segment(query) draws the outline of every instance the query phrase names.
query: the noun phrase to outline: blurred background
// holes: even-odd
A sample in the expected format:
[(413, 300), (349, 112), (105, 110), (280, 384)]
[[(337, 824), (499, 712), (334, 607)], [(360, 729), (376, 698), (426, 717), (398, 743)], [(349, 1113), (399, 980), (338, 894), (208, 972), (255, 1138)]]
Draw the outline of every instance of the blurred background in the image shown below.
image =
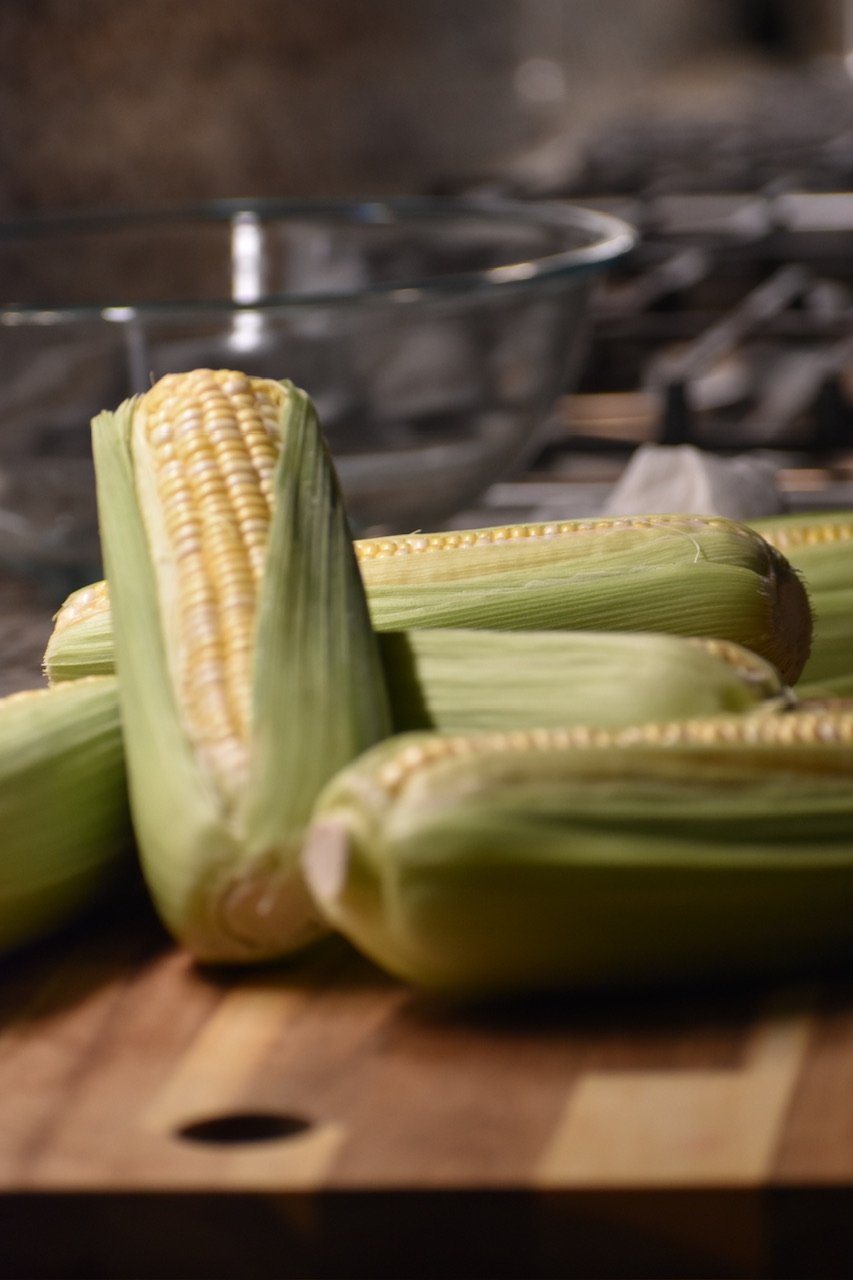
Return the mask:
[(779, 71), (812, 70), (815, 59), (838, 63), (845, 53), (845, 6), (837, 0), (572, 0), (360, 0), (205, 0), (183, 5), (161, 0), (3, 0), (0, 17), (0, 214), (97, 205), (133, 205), (237, 196), (456, 191), (485, 184), (535, 189), (563, 188), (582, 170), (586, 154), (612, 123), (635, 118), (638, 110), (669, 113), (671, 127), (681, 112), (729, 119)]
[[(67, 211), (130, 209), (289, 197), (493, 196), (584, 205), (620, 217), (639, 230), (639, 246), (610, 271), (589, 306), (575, 300), (556, 327), (553, 298), (534, 318), (445, 309), (391, 317), (374, 341), (360, 313), (283, 315), (273, 335), (279, 348), (239, 346), (241, 368), (297, 380), (318, 400), (359, 532), (558, 519), (650, 507), (649, 489), (635, 483), (643, 446), (698, 449), (722, 469), (666, 466), (684, 487), (657, 496), (663, 507), (752, 515), (813, 506), (853, 506), (853, 6), (845, 0), (316, 0), (85, 0), (2, 0), (0, 20), (0, 560), (20, 584), (34, 572), (56, 607), (65, 592), (100, 573), (88, 428), (90, 416), (168, 368), (225, 360), (253, 318), (148, 322), (121, 304), (73, 321), (50, 307), (77, 289), (103, 304), (128, 303), (130, 262), (150, 297), (175, 265), (194, 267), (183, 248), (107, 254), (95, 237), (79, 252), (32, 235), (31, 220)], [(315, 227), (289, 257), (325, 289), (343, 274), (371, 281), (367, 260)], [(263, 216), (228, 215), (236, 303), (261, 297)], [(22, 628), (7, 600), (0, 642), (7, 661)], [(532, 434), (533, 400), (546, 394), (552, 409)], [(238, 247), (258, 277), (246, 293)], [(554, 401), (550, 380), (563, 357), (565, 378)]]

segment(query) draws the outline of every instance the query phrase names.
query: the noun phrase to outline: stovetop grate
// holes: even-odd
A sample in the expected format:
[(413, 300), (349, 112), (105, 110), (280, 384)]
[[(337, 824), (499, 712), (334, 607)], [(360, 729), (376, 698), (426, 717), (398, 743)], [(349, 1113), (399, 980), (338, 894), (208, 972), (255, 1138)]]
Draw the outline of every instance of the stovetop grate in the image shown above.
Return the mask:
[(590, 343), (579, 386), (559, 399), (538, 454), (523, 476), (492, 488), (475, 518), (543, 513), (588, 514), (602, 502), (640, 443), (691, 444), (721, 456), (755, 452), (776, 462), (780, 502), (787, 507), (853, 506), (853, 86), (845, 77), (814, 72), (769, 77), (735, 122), (716, 117), (685, 119), (667, 116), (623, 122), (595, 141), (573, 179), (547, 194), (618, 213), (641, 230), (640, 245), (603, 285), (594, 309)]

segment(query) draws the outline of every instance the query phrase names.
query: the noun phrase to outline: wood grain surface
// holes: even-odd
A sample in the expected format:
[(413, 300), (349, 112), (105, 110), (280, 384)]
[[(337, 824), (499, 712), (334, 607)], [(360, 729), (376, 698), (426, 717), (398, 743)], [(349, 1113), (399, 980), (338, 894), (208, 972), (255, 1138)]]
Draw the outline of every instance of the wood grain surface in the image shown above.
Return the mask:
[(714, 989), (603, 996), (576, 993), (488, 1006), (452, 1006), (417, 995), (382, 974), (334, 939), (297, 961), (251, 973), (201, 972), (168, 942), (140, 893), (96, 915), (50, 943), (4, 962), (0, 995), (0, 1274), (12, 1276), (206, 1276), (233, 1275), (247, 1231), (254, 1275), (734, 1276), (849, 1275), (853, 1266), (853, 989), (844, 977), (798, 989)]
[[(800, 987), (749, 986), (599, 995), (575, 993), (479, 1007), (444, 1004), (408, 990), (332, 939), (295, 962), (253, 972), (201, 972), (170, 944), (140, 886), (48, 943), (5, 960), (0, 971), (0, 1276), (23, 1280), (171, 1280), (370, 1278), (602, 1278), (847, 1277), (853, 1276), (853, 975), (842, 974)], [(7, 654), (2, 692), (39, 683), (39, 657), (51, 623), (42, 598), (20, 584), (0, 578), (0, 646)]]

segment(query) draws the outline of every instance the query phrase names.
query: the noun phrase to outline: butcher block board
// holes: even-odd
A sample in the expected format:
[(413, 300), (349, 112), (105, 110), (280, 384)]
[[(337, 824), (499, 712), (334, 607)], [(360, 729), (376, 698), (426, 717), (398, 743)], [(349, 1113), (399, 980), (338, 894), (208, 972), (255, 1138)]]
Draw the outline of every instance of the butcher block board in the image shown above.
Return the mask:
[(69, 933), (2, 963), (0, 991), (0, 1275), (17, 1277), (250, 1277), (601, 1277), (848, 1276), (853, 1274), (853, 984), (844, 976), (796, 987), (747, 986), (602, 995), (571, 993), (482, 1006), (455, 1006), (409, 991), (332, 938), (299, 960), (254, 972), (201, 972), (166, 938), (140, 892), (74, 927)]
[[(294, 962), (251, 973), (201, 972), (171, 944), (140, 888), (51, 941), (0, 963), (0, 1277), (21, 1280), (314, 1280), (363, 1276), (365, 1280), (601, 1278), (853, 1277), (853, 973), (795, 986), (758, 985), (603, 995), (572, 993), (480, 1007), (448, 1005), (405, 989), (334, 938)], [(31, 589), (0, 574), (0, 693), (37, 684), (52, 611)]]

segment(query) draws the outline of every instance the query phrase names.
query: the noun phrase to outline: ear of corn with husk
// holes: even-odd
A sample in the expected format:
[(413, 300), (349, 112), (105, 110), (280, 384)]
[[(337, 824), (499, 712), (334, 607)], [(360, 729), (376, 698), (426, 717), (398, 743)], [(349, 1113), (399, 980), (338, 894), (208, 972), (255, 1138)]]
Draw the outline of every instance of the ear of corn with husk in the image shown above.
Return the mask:
[(718, 517), (654, 516), (519, 525), (451, 533), (368, 540), (355, 545), (375, 627), (384, 630), (463, 626), (511, 629), (566, 629), (651, 631), (726, 639), (747, 646), (774, 664), (788, 683), (796, 680), (807, 657), (812, 622), (805, 591), (783, 556), (749, 528)]
[(849, 511), (807, 513), (770, 518), (754, 522), (754, 528), (783, 554), (801, 576), (809, 596), (814, 618), (812, 644), (809, 659), (797, 683), (802, 697), (853, 696), (853, 516)]
[(41, 689), (6, 696), (0, 704), (0, 951), (31, 942), (68, 921), (118, 880), (120, 872), (129, 869), (132, 841), (124, 775), (122, 744), (114, 677), (85, 679), (53, 690)]
[[(654, 516), (640, 518), (520, 525), (455, 533), (361, 540), (355, 546), (374, 626), (380, 631), (469, 628), (536, 631), (541, 629), (643, 631), (724, 639), (746, 646), (775, 665), (789, 684), (798, 678), (808, 654), (812, 618), (802, 585), (783, 557), (750, 529), (718, 517)], [(58, 615), (45, 657), (46, 672), (52, 681), (111, 669), (112, 659), (107, 594), (100, 583), (73, 594)]]
[(736, 974), (797, 972), (853, 954), (853, 715), (787, 713), (771, 716), (727, 716), (609, 730), (581, 728), (473, 735), (409, 734), (378, 746), (339, 774), (321, 795), (303, 856), (309, 885), (328, 921), (377, 962), (406, 981), (449, 992), (479, 993), (561, 985), (626, 984)]
[[(532, 720), (541, 725), (592, 723), (603, 725), (625, 724), (642, 719), (695, 716), (725, 711), (749, 710), (764, 702), (792, 696), (773, 667), (751, 651), (730, 642), (647, 633), (616, 632), (508, 631), (429, 628), (378, 634), (395, 732), (426, 728), (448, 731), (526, 727)], [(105, 623), (109, 618), (103, 583), (76, 594), (61, 613), (53, 637), (53, 680), (71, 679), (75, 672), (112, 670), (112, 641), (104, 645)]]
[(102, 580), (71, 592), (54, 617), (54, 625), (48, 640), (42, 664), (45, 677), (51, 685), (87, 676), (115, 674), (115, 662), (112, 617), (106, 580)]
[[(460, 733), (497, 725), (525, 736), (531, 719), (557, 735), (580, 723), (611, 727), (642, 719), (765, 709), (769, 719), (789, 698), (784, 684), (799, 675), (808, 646), (810, 615), (803, 588), (783, 557), (754, 532), (722, 519), (678, 516), (574, 522), (351, 542), (332, 469), (309, 400), (289, 384), (201, 370), (169, 378), (92, 424), (101, 525), (109, 588), (78, 593), (61, 613), (45, 661), (52, 681), (112, 665), (114, 646), (134, 821), (146, 878), (166, 925), (197, 957), (209, 961), (260, 960), (289, 953), (338, 923), (322, 893), (314, 902), (305, 887), (300, 852), (316, 796), (341, 768), (395, 728), (423, 725)], [(440, 810), (467, 828), (450, 791)], [(536, 825), (549, 826), (548, 803), (532, 811)], [(562, 665), (567, 675), (556, 699), (554, 671)], [(383, 672), (393, 690), (394, 722), (390, 717)], [(713, 644), (676, 639), (682, 635), (715, 637)], [(647, 629), (674, 635), (614, 635)], [(318, 856), (310, 854), (304, 863), (314, 877)]]
[(202, 960), (243, 962), (282, 955), (306, 944), (322, 931), (305, 891), (298, 864), (300, 842), (316, 793), (336, 770), (389, 731), (388, 709), (375, 641), (336, 483), (310, 400), (294, 387), (223, 370), (166, 376), (145, 395), (95, 419), (93, 433), (101, 535), (112, 609), (116, 663), (132, 809), (144, 873), (163, 919), (178, 939)]
[(379, 635), (396, 732), (424, 728), (453, 732), (583, 724), (614, 726), (655, 718), (684, 718), (730, 711), (746, 711), (788, 703), (792, 695), (769, 662), (733, 643), (649, 633), (609, 632), (510, 632), (425, 629)]

